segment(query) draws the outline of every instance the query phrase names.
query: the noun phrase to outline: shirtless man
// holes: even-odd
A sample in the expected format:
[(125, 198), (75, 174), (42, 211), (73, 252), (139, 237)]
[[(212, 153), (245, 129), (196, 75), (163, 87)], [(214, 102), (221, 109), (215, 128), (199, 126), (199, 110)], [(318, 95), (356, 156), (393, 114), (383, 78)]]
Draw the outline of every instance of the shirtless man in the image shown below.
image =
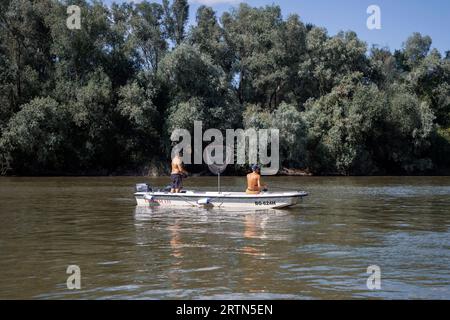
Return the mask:
[(253, 172), (247, 175), (247, 188), (246, 193), (249, 194), (258, 194), (266, 189), (267, 189), (267, 185), (262, 185), (261, 182), (260, 168), (258, 165), (254, 165), (253, 164), (252, 169)]
[(182, 160), (179, 154), (176, 154), (174, 158), (172, 159), (171, 168), (171, 193), (178, 193), (181, 191), (182, 187), (182, 182), (183, 176), (188, 174), (188, 172), (184, 169), (182, 164)]

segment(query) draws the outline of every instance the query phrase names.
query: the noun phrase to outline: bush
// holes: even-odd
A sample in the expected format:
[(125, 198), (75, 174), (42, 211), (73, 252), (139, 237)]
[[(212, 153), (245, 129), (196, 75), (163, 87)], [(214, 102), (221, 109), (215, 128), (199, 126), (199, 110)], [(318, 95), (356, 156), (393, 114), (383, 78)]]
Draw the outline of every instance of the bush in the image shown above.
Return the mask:
[(69, 130), (71, 126), (71, 120), (70, 115), (65, 107), (58, 104), (54, 99), (48, 98), (35, 98), (29, 103), (22, 106), (20, 111), (11, 118), (0, 140), (0, 148), (4, 153), (3, 158), (11, 159), (13, 172), (18, 174), (43, 173), (49, 171), (57, 171), (63, 168), (72, 167), (69, 161), (77, 161), (69, 155), (73, 155), (70, 145), (71, 138)]

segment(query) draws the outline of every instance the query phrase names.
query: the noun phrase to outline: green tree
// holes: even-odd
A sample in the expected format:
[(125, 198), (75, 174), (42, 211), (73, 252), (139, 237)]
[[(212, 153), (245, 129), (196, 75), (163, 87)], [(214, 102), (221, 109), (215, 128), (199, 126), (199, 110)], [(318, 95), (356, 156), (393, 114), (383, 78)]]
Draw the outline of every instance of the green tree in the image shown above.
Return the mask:
[(6, 54), (6, 50), (0, 41), (0, 135), (1, 137), (2, 128), (6, 125), (8, 121), (15, 111), (15, 99), (14, 73), (12, 69), (8, 58)]
[(145, 1), (137, 4), (131, 19), (132, 32), (131, 36), (137, 49), (138, 57), (138, 63), (143, 70), (148, 71), (152, 74), (156, 73), (160, 62), (164, 56), (167, 49), (166, 35), (164, 34), (163, 21), (164, 11), (162, 5), (155, 3), (149, 3)]
[(185, 37), (185, 29), (189, 16), (189, 5), (187, 0), (174, 0), (171, 6), (168, 0), (163, 0), (163, 6), (165, 14), (165, 18), (164, 20), (166, 32), (171, 40), (177, 45), (181, 44)]
[[(201, 52), (209, 55), (212, 59), (215, 65), (221, 66), (224, 71), (230, 76), (234, 57), (233, 54), (225, 40), (223, 28), (218, 23), (216, 15), (212, 8), (205, 6), (200, 6), (197, 11), (196, 20), (197, 25), (191, 29), (189, 37), (191, 44), (198, 46)], [(232, 81), (231, 77), (229, 77), (228, 81)]]
[(226, 75), (220, 67), (214, 65), (210, 57), (200, 52), (194, 47), (187, 44), (182, 44), (164, 58), (159, 69), (160, 75), (160, 79), (170, 91), (167, 93), (172, 97), (170, 110), (166, 118), (170, 120), (173, 117), (178, 117), (172, 113), (183, 112), (177, 110), (177, 106), (181, 103), (188, 103), (182, 110), (192, 110), (192, 106), (203, 106), (200, 114), (204, 114), (205, 127), (216, 128), (231, 128), (240, 123), (239, 106), (234, 98), (231, 87), (227, 81)]
[(133, 11), (133, 8), (131, 4), (126, 3), (119, 5), (114, 3), (111, 7), (111, 9), (105, 11), (107, 15), (108, 22), (105, 41), (108, 49), (103, 51), (103, 69), (108, 75), (112, 82), (113, 87), (116, 88), (126, 84), (134, 75), (138, 68), (138, 67), (134, 58), (137, 55), (135, 46), (132, 40), (128, 35), (129, 31), (131, 28), (131, 19)]
[(370, 71), (368, 68), (368, 60), (366, 55), (367, 47), (365, 43), (358, 39), (354, 32), (341, 32), (332, 38), (328, 36), (326, 30), (318, 28), (314, 28), (308, 33), (306, 41), (307, 43), (308, 57), (301, 66), (300, 72), (302, 77), (309, 85), (312, 98), (324, 95), (330, 92), (334, 86), (338, 84), (345, 77), (355, 72), (359, 72), (368, 77)]
[(236, 85), (238, 98), (241, 103), (259, 104), (273, 110), (281, 99), (277, 99), (278, 93), (288, 80), (289, 66), (286, 65), (286, 47), (282, 40), (284, 36), (284, 24), (279, 6), (267, 6), (263, 8), (253, 8), (245, 4), (241, 4), (238, 9), (231, 13), (224, 13), (222, 18), (225, 34), (225, 38), (236, 58), (234, 64), (233, 79), (238, 79)]
[(427, 102), (436, 116), (436, 121), (438, 124), (446, 126), (450, 124), (450, 62), (442, 58), (440, 53), (435, 49), (433, 49), (430, 54), (422, 59), (411, 71), (406, 78), (408, 85), (412, 86), (414, 92), (418, 95), (420, 99)]
[(66, 6), (60, 4), (55, 6), (50, 12), (48, 19), (51, 30), (52, 39), (51, 44), (51, 53), (57, 59), (56, 68), (56, 82), (68, 80), (83, 83), (87, 82), (91, 73), (100, 68), (106, 69), (107, 54), (113, 52), (111, 44), (109, 45), (107, 39), (114, 38), (108, 34), (110, 25), (108, 21), (110, 13), (108, 7), (98, 2), (91, 4), (83, 0), (77, 2), (81, 9), (81, 16), (83, 17), (81, 25), (81, 30), (72, 30), (67, 28), (66, 23), (67, 16), (66, 11)]
[(280, 150), (281, 158), (284, 164), (289, 167), (305, 167), (307, 158), (306, 150), (307, 136), (307, 126), (300, 112), (296, 108), (296, 106), (283, 103), (272, 113), (272, 120), (271, 127), (279, 129), (280, 135)]
[(45, 20), (45, 16), (48, 9), (53, 7), (52, 1), (48, 0), (33, 2), (25, 0), (20, 0), (16, 1), (9, 1), (3, 4), (2, 13), (0, 17), (0, 48), (2, 75), (0, 81), (3, 93), (1, 99), (13, 112), (17, 112), (20, 105), (31, 100), (35, 95), (48, 93), (48, 83), (51, 79), (52, 73), (50, 50), (51, 40), (49, 27)]
[(410, 67), (417, 65), (422, 60), (426, 57), (430, 49), (432, 43), (432, 39), (428, 36), (423, 36), (419, 33), (415, 32), (412, 36), (411, 35), (403, 45), (405, 57)]
[(374, 82), (381, 88), (385, 90), (395, 81), (399, 79), (400, 74), (395, 57), (387, 47), (381, 48), (377, 46), (372, 46), (370, 54), (370, 79)]
[(271, 112), (262, 110), (261, 108), (254, 105), (247, 105), (246, 109), (243, 116), (245, 129), (278, 129), (280, 136), (280, 159), (282, 164), (291, 167), (306, 167), (306, 157), (307, 127), (301, 113), (297, 110), (295, 106), (285, 103), (281, 103), (277, 109)]
[[(168, 156), (170, 147), (169, 137), (174, 128), (192, 129), (193, 120), (202, 120), (205, 128), (279, 128), (283, 166), (305, 168), (317, 174), (414, 174), (450, 172), (448, 153), (450, 149), (450, 61), (448, 52), (443, 55), (432, 47), (431, 37), (415, 33), (405, 41), (403, 48), (395, 51), (375, 46), (367, 54), (367, 45), (352, 31), (329, 35), (326, 29), (303, 23), (297, 15), (283, 17), (279, 6), (252, 7), (244, 3), (218, 17), (211, 7), (201, 6), (188, 33), (188, 0), (164, 0), (160, 3), (144, 1), (106, 5), (100, 1), (74, 0), (5, 1), (0, 1), (0, 174), (60, 174), (64, 173), (99, 174), (138, 172)], [(80, 30), (69, 30), (66, 25), (68, 4), (80, 5), (82, 21)]]
[(316, 100), (310, 100), (306, 105), (306, 111), (305, 118), (308, 124), (308, 160), (310, 168), (315, 172), (324, 172), (336, 174), (367, 174), (374, 173), (377, 169), (373, 154), (377, 147), (378, 142), (382, 133), (382, 120), (385, 115), (385, 98), (375, 85), (365, 85), (361, 83), (362, 74), (356, 73), (345, 78), (328, 94)]
[(153, 101), (157, 90), (150, 84), (140, 85), (137, 80), (130, 83), (120, 88), (119, 93), (118, 111), (124, 119), (122, 126), (126, 129), (121, 136), (117, 137), (121, 140), (124, 148), (122, 152), (125, 156), (131, 160), (132, 164), (138, 165), (144, 162), (158, 157), (162, 152), (161, 147), (159, 142), (160, 134), (158, 122), (162, 120)]
[(22, 106), (21, 110), (12, 117), (0, 140), (0, 149), (5, 157), (9, 158), (11, 162), (13, 172), (16, 174), (34, 174), (54, 172), (58, 172), (72, 167), (72, 161), (76, 162), (74, 155), (74, 151), (69, 143), (71, 123), (69, 111), (65, 107), (60, 105), (54, 100), (50, 98), (36, 98), (29, 103)]
[(434, 122), (435, 117), (427, 102), (420, 101), (418, 97), (412, 93), (406, 88), (399, 86), (394, 86), (390, 94), (389, 101), (389, 112), (386, 117), (387, 126), (386, 131), (387, 135), (383, 141), (386, 154), (388, 160), (391, 168), (396, 172), (415, 173), (426, 172), (434, 168), (432, 160), (429, 156), (432, 135), (435, 129)]

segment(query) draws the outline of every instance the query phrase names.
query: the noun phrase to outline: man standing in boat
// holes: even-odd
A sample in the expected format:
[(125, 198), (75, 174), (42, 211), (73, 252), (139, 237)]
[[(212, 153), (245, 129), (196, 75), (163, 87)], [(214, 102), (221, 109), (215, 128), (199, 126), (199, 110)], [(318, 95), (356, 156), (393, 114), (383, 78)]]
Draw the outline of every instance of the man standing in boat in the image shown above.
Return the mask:
[(249, 194), (258, 194), (262, 191), (266, 191), (267, 187), (267, 185), (262, 185), (261, 181), (260, 168), (259, 166), (255, 164), (256, 165), (252, 165), (252, 173), (248, 174), (247, 177), (247, 188), (246, 193)]
[(181, 191), (182, 187), (182, 181), (183, 177), (188, 175), (188, 172), (184, 169), (183, 165), (182, 160), (179, 153), (177, 153), (173, 158), (171, 164), (171, 193), (178, 193)]

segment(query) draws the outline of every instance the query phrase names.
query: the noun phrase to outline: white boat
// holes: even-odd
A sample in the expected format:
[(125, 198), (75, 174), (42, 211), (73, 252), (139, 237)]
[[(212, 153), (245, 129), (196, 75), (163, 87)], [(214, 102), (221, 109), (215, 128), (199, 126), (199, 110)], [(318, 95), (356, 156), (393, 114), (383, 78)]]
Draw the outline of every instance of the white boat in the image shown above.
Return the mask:
[[(167, 191), (154, 191), (149, 187), (143, 183), (136, 186), (137, 191), (134, 195), (138, 206), (190, 207), (199, 207), (232, 208), (260, 210), (261, 209), (277, 209), (291, 207), (296, 205), (305, 197), (309, 194), (303, 191), (295, 192), (264, 192), (254, 195), (243, 192), (212, 192), (190, 191), (185, 191), (181, 193), (171, 193)], [(145, 186), (147, 186), (147, 190), (145, 190)]]

